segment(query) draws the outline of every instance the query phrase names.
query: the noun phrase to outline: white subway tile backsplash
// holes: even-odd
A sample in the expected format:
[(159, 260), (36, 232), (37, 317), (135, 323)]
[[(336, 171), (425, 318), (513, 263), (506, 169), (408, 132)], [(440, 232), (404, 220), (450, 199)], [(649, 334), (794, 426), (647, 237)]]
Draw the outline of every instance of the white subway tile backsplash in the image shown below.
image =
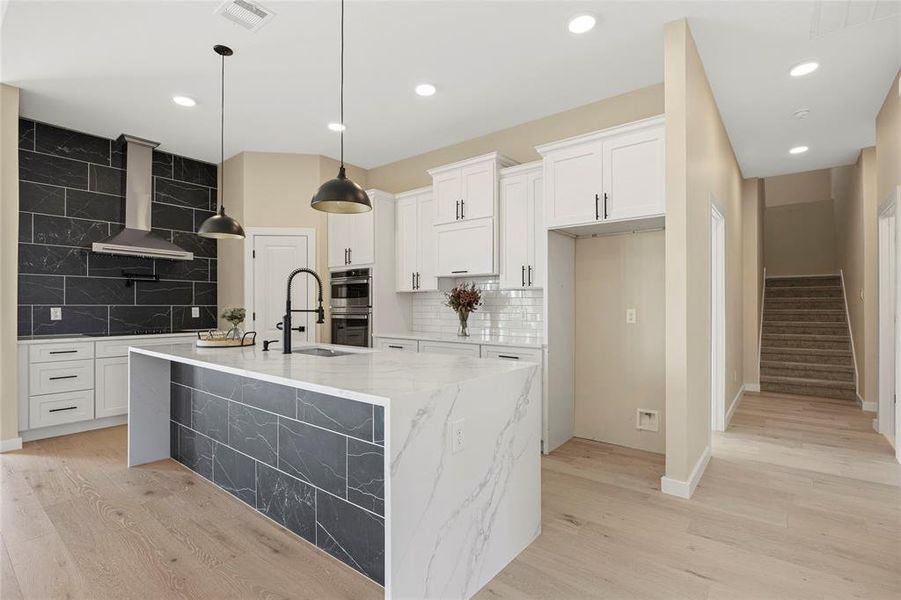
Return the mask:
[[(487, 277), (462, 280), (442, 280), (442, 288), (448, 290), (455, 284), (472, 281), (482, 289), (483, 305), (469, 317), (469, 328), (472, 335), (497, 335), (521, 337), (530, 341), (541, 342), (543, 326), (543, 290), (500, 290), (498, 277)], [(436, 334), (455, 334), (459, 326), (456, 313), (445, 305), (444, 291), (414, 293), (412, 301), (413, 327), (414, 332)]]

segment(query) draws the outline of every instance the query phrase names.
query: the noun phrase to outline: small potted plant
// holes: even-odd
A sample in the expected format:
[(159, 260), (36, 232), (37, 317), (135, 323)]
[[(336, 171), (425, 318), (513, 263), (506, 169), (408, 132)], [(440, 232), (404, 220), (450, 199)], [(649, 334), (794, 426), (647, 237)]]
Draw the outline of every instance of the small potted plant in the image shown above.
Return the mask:
[(244, 321), (246, 317), (246, 309), (242, 307), (238, 307), (236, 308), (228, 308), (223, 311), (220, 317), (228, 322), (232, 325), (226, 335), (226, 338), (241, 339), (241, 333), (239, 327)]
[(458, 335), (465, 337), (469, 336), (468, 327), (468, 322), (469, 314), (474, 311), (482, 304), (481, 291), (474, 283), (465, 283), (453, 287), (450, 292), (446, 292), (446, 305), (451, 308), (457, 313), (460, 326)]

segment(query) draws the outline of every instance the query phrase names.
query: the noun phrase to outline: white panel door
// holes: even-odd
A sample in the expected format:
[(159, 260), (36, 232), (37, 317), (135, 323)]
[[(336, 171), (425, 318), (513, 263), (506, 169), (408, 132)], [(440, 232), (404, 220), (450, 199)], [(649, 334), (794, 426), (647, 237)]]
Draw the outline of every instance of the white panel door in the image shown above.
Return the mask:
[(463, 197), (461, 169), (453, 169), (437, 174), (433, 178), (434, 224), (452, 223), (460, 219), (459, 204)]
[(436, 275), (435, 252), (435, 234), (433, 200), (432, 193), (426, 193), (418, 196), (417, 251), (416, 271), (417, 275), (417, 291), (438, 290), (438, 281)]
[(493, 159), (482, 163), (463, 167), (461, 171), (462, 189), (462, 200), (460, 208), (460, 218), (464, 220), (481, 218), (494, 216), (494, 204), (497, 196), (496, 181), (496, 164)]
[(544, 226), (543, 179), (541, 172), (528, 173), (527, 179), (528, 197), (530, 204), (527, 214), (530, 218), (529, 227), (530, 234), (529, 239), (530, 244), (529, 251), (530, 264), (532, 268), (530, 283), (530, 287), (537, 288), (543, 288), (545, 284), (546, 254), (546, 239), (548, 234)]
[(417, 196), (398, 199), (396, 203), (396, 291), (401, 292), (413, 292), (415, 274), (417, 266), (418, 227), (419, 227)]
[(373, 210), (364, 213), (345, 215), (349, 222), (348, 230), (349, 264), (357, 266), (370, 264), (374, 263), (374, 225)]
[(328, 267), (342, 267), (347, 264), (348, 256), (348, 248), (350, 248), (352, 236), (352, 226), (351, 217), (357, 215), (350, 215), (329, 213), (327, 218), (328, 222)]
[[(308, 251), (308, 237), (304, 235), (270, 235), (260, 234), (253, 237), (254, 260), (253, 269), (253, 305), (255, 313), (253, 328), (257, 333), (259, 339), (282, 339), (282, 333), (276, 326), (284, 317), (288, 275), (296, 268), (311, 266)], [(312, 277), (302, 274), (295, 277), (292, 288), (292, 304), (294, 309), (316, 308), (315, 293), (316, 285)], [(315, 317), (313, 313), (294, 313), (293, 326), (305, 326), (305, 332), (292, 331), (292, 341), (300, 343), (315, 341)]]
[(527, 287), (527, 271), (530, 264), (529, 254), (530, 238), (529, 222), (534, 220), (529, 217), (529, 213), (534, 211), (534, 202), (529, 202), (528, 177), (524, 174), (501, 178), (500, 184), (500, 287), (507, 289)]
[(595, 222), (599, 219), (599, 198), (603, 191), (603, 159), (602, 144), (597, 141), (576, 146), (565, 148), (548, 154), (544, 159), (545, 190), (547, 195), (545, 203), (545, 214), (546, 226), (550, 228)]
[(128, 410), (128, 356), (109, 358), (98, 358), (95, 362), (95, 418), (127, 414)]
[(604, 189), (606, 205), (606, 220), (616, 220), (663, 214), (665, 210), (665, 176), (664, 131), (662, 125), (616, 136), (606, 139), (603, 144), (604, 168)]
[(494, 270), (494, 219), (489, 218), (480, 220), (460, 222), (455, 224), (435, 227), (437, 276), (460, 277), (492, 274)]

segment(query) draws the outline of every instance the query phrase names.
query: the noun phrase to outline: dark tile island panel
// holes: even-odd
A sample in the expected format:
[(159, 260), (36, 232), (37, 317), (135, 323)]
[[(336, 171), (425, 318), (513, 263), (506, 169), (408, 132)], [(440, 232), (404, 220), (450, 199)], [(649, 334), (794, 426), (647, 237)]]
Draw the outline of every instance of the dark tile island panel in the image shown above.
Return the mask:
[(170, 456), (312, 544), (379, 583), (384, 585), (384, 474), (383, 409), (374, 405), (173, 362), (171, 366), (170, 399)]
[[(20, 161), (18, 335), (73, 334), (123, 334), (149, 330), (176, 331), (216, 327), (217, 317), (217, 243), (195, 235), (197, 225), (213, 213), (216, 203), (217, 167), (213, 164), (154, 150), (153, 155), (152, 223), (156, 233), (194, 253), (195, 260), (182, 262), (93, 254), (90, 246), (124, 227), (126, 148), (112, 140), (21, 118), (19, 122), (19, 157)], [(140, 282), (128, 288), (122, 272), (160, 275), (160, 282)], [(50, 321), (50, 307), (62, 307), (62, 320)], [(199, 317), (193, 317), (191, 307), (199, 307)]]

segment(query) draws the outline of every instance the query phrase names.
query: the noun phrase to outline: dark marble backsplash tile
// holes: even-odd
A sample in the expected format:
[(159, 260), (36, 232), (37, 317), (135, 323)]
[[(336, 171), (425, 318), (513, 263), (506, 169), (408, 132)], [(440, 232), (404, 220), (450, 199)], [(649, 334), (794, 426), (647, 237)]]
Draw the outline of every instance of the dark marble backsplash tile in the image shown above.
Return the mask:
[(199, 317), (194, 317), (192, 313), (192, 306), (172, 306), (172, 327), (174, 331), (184, 330), (213, 329), (217, 328), (217, 306), (196, 306), (199, 312)]
[(316, 491), (314, 487), (302, 481), (263, 464), (257, 464), (257, 509), (267, 516), (309, 542), (315, 544), (316, 503), (315, 498)]
[(19, 134), (18, 147), (21, 149), (34, 150), (35, 138), (35, 123), (36, 122), (19, 118)]
[(384, 520), (379, 517), (358, 509), (345, 501), (317, 491), (317, 546), (348, 565), (363, 572), (372, 579), (380, 584), (384, 584), (384, 541), (385, 535)]
[(171, 306), (127, 306), (109, 306), (109, 334), (126, 334), (140, 330), (171, 330)]
[(218, 298), (218, 289), (216, 283), (193, 282), (194, 297), (193, 301), (194, 305), (207, 305), (216, 306)]
[(191, 414), (191, 388), (175, 383), (170, 383), (170, 419), (187, 427), (192, 427)]
[(190, 429), (177, 425), (178, 435), (177, 454), (174, 458), (202, 476), (212, 481), (213, 477), (213, 440)]
[(88, 251), (82, 248), (57, 247), (43, 245), (19, 243), (19, 273), (26, 273), (69, 275), (85, 275), (87, 270)]
[(174, 177), (173, 168), (173, 155), (165, 152), (154, 150), (152, 154), (152, 175), (161, 177), (172, 178)]
[(173, 173), (173, 178), (178, 180), (210, 187), (217, 187), (217, 166), (213, 164), (197, 161), (189, 158), (178, 156), (174, 156), (173, 164), (174, 168)]
[(192, 232), (173, 231), (171, 241), (186, 250), (193, 252), (196, 257), (215, 258), (217, 255), (217, 241), (209, 238), (203, 238)]
[(307, 390), (297, 389), (297, 419), (327, 429), (346, 435), (372, 441), (373, 431), (372, 417), (373, 413), (373, 405), (342, 398), (327, 395)]
[(62, 186), (79, 189), (88, 189), (88, 163), (59, 157), (38, 154), (31, 152), (19, 150), (19, 159), (20, 180)]
[(379, 444), (384, 445), (384, 407), (375, 405), (373, 407), (373, 442)]
[(64, 277), (58, 276), (36, 275), (20, 274), (18, 278), (18, 304), (22, 305), (29, 304), (36, 304), (59, 305), (63, 303), (64, 297)]
[(348, 439), (347, 458), (347, 499), (357, 505), (382, 515), (384, 514), (384, 452), (381, 446), (353, 439)]
[(299, 422), (279, 417), (278, 444), (278, 465), (279, 469), (310, 483), (319, 488), (342, 497), (346, 496), (346, 437)]
[(256, 461), (237, 452), (228, 446), (220, 443), (216, 443), (213, 450), (213, 482), (217, 485), (251, 506), (255, 508), (256, 504)]
[(152, 215), (151, 220), (154, 227), (184, 231), (196, 231), (194, 224), (194, 210), (187, 208), (154, 202), (151, 208)]
[(228, 443), (228, 400), (201, 391), (195, 390), (192, 394), (192, 418), (193, 428), (199, 432), (219, 442)]
[(26, 306), (17, 306), (17, 335), (22, 336), (31, 335), (32, 325), (32, 308), (31, 304)]
[(29, 243), (33, 241), (33, 215), (26, 214), (20, 216), (18, 227), (18, 241), (24, 243)]
[(125, 198), (118, 196), (96, 192), (76, 190), (67, 190), (66, 195), (66, 216), (125, 224)]
[(125, 279), (117, 279), (82, 277), (65, 277), (66, 303), (88, 305), (94, 304), (101, 305), (130, 305), (135, 303), (135, 287), (127, 287)]
[(110, 165), (111, 145), (110, 140), (79, 132), (56, 127), (38, 122), (35, 129), (35, 142), (34, 149), (38, 152), (104, 165)]
[(110, 234), (109, 224), (105, 222), (35, 214), (33, 218), (33, 235), (35, 243), (53, 246), (75, 246), (90, 248), (93, 243), (107, 238)]
[(106, 333), (109, 327), (108, 320), (109, 307), (105, 306), (83, 306), (67, 305), (62, 307), (62, 320), (52, 321), (50, 317), (50, 307), (34, 305), (32, 335), (50, 335), (88, 333)]
[(125, 196), (126, 182), (126, 171), (123, 169), (119, 169), (95, 164), (91, 164), (89, 174), (89, 189), (93, 191), (121, 196)]
[(58, 215), (64, 215), (66, 206), (66, 188), (50, 185), (22, 181), (19, 187), (19, 211), (24, 212), (29, 212)]
[(244, 378), (242, 382), (242, 389), (243, 403), (293, 419), (296, 415), (296, 388), (285, 386), (259, 380)]
[(140, 305), (192, 305), (194, 292), (194, 284), (189, 281), (139, 281), (134, 284), (135, 296), (135, 302)]
[(191, 261), (177, 261), (157, 260), (155, 269), (157, 274), (164, 279), (198, 281), (209, 281), (209, 262), (205, 259), (195, 259)]
[(90, 253), (87, 259), (87, 271), (89, 276), (96, 277), (121, 277), (123, 272), (127, 272), (135, 274), (150, 275), (154, 274), (154, 263), (153, 259), (141, 257), (135, 257)]
[(230, 446), (250, 456), (271, 466), (277, 466), (277, 460), (278, 416), (234, 402), (229, 402), (228, 409), (228, 438)]
[(156, 178), (154, 200), (158, 202), (205, 210), (210, 210), (210, 188), (175, 180), (163, 178)]

